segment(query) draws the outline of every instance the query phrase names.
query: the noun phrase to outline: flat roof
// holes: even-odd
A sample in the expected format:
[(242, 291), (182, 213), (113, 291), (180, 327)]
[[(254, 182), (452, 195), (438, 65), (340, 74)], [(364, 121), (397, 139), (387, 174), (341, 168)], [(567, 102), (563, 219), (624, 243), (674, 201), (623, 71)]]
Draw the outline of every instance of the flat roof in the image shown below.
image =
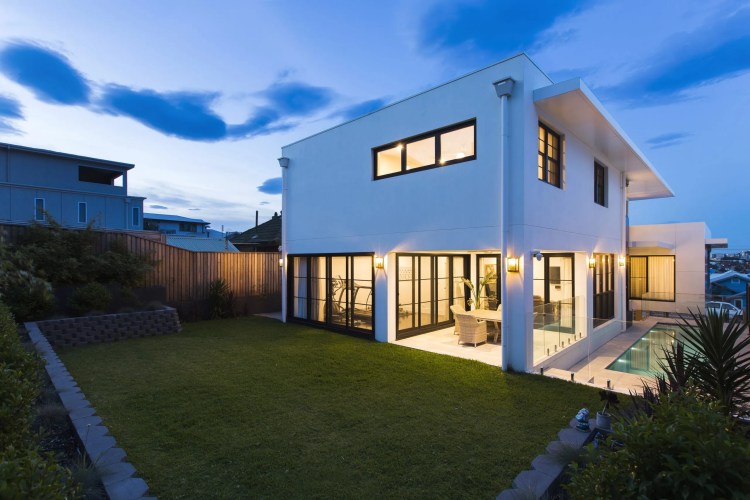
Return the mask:
[(174, 215), (165, 214), (147, 213), (143, 212), (143, 218), (145, 219), (166, 221), (175, 222), (192, 222), (202, 224), (211, 224), (203, 220)]
[(97, 158), (90, 157), (65, 153), (49, 150), (5, 143), (0, 142), (0, 149), (16, 150), (38, 154), (42, 155), (60, 157), (70, 159), (102, 164), (127, 170), (134, 168), (134, 164), (119, 162)]
[(533, 93), (535, 105), (544, 114), (557, 120), (581, 140), (597, 150), (604, 153), (624, 171), (629, 182), (627, 193), (630, 200), (672, 197), (674, 193), (645, 156), (627, 135), (592, 92), (578, 77), (537, 89)]

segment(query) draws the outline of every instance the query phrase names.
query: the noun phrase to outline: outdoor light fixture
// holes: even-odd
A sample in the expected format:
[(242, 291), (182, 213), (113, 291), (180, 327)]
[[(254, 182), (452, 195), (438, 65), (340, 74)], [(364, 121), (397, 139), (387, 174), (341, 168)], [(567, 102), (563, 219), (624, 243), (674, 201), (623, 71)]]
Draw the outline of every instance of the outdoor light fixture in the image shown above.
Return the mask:
[(279, 258), (279, 267), (283, 267), (284, 263), (284, 259), (283, 258)]
[(588, 264), (589, 268), (595, 268), (596, 266), (596, 258), (592, 256), (588, 258)]
[(378, 257), (377, 255), (374, 259), (375, 267), (377, 269), (384, 269), (384, 261), (383, 257)]
[(510, 272), (519, 272), (519, 258), (517, 257), (509, 257), (508, 256), (506, 266), (507, 264), (507, 271)]
[(624, 255), (620, 255), (618, 261), (620, 267), (624, 267), (626, 264), (626, 259)]
[(281, 157), (277, 159), (281, 168), (288, 168), (290, 159), (286, 157)]

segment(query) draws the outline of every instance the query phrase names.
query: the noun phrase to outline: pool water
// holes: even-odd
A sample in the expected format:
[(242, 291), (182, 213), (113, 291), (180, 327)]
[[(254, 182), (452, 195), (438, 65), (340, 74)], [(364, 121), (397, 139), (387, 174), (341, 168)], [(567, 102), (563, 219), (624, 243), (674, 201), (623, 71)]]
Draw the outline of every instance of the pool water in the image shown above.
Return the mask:
[(679, 325), (663, 323), (658, 323), (647, 332), (616, 360), (607, 367), (607, 369), (649, 377), (659, 374), (665, 374), (657, 362), (664, 359), (663, 349), (667, 348), (682, 336), (683, 330)]

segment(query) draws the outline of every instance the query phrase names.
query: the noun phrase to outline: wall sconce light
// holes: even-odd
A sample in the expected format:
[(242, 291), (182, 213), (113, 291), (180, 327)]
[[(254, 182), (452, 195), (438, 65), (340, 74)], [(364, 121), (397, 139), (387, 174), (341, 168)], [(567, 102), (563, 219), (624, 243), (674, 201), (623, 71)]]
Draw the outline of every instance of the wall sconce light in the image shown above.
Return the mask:
[(506, 263), (506, 267), (508, 272), (519, 272), (519, 258), (517, 257), (508, 257)]
[(380, 270), (384, 269), (384, 261), (383, 257), (380, 257), (376, 256), (374, 260), (375, 266), (375, 268)]
[(626, 258), (624, 255), (620, 255), (618, 261), (620, 267), (625, 267), (626, 263)]
[(588, 258), (588, 264), (589, 268), (595, 268), (596, 266), (596, 258), (592, 256)]
[(284, 259), (283, 258), (279, 258), (279, 267), (283, 267), (284, 263)]

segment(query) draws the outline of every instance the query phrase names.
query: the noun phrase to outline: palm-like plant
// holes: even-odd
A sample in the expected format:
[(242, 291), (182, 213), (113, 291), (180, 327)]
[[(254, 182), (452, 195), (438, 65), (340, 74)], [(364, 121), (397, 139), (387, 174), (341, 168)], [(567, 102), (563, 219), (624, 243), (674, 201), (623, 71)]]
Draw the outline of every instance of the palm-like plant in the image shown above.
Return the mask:
[(476, 289), (473, 283), (467, 277), (461, 277), (463, 282), (470, 290), (472, 297), (468, 301), (469, 305), (475, 305), (476, 310), (481, 308), (482, 292), (486, 286), (495, 280), (497, 276), (494, 272), (489, 272), (479, 281), (479, 285)]
[(694, 324), (682, 319), (686, 342), (694, 353), (689, 354), (685, 353), (693, 367), (692, 377), (699, 391), (710, 398), (719, 402), (727, 413), (743, 413), (747, 411), (750, 400), (750, 335), (747, 334), (748, 324), (741, 316), (735, 316), (725, 323), (726, 315), (714, 310), (709, 309), (705, 313), (689, 311)]

